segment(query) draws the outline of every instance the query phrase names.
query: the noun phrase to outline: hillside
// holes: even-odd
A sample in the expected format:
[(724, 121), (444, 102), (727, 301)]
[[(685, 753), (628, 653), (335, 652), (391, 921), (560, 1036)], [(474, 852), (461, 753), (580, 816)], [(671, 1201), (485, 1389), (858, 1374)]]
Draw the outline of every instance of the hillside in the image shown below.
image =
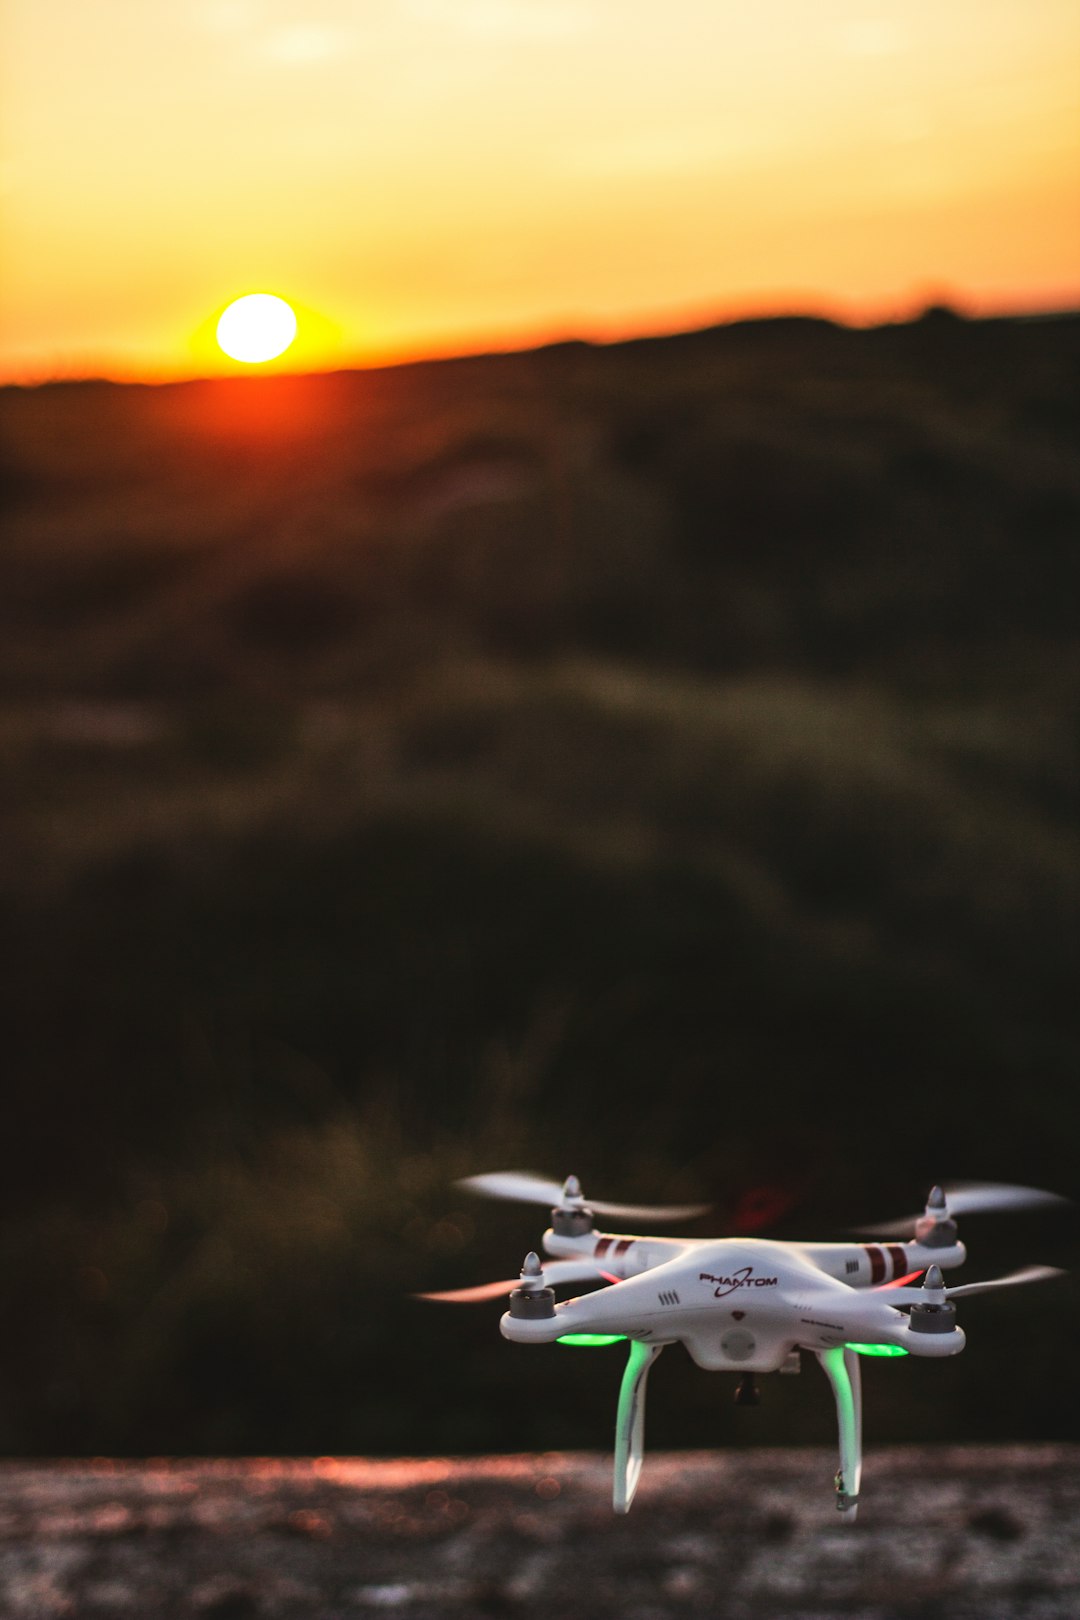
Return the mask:
[[(611, 1414), (593, 1410), (594, 1374), (534, 1369), (496, 1339), (493, 1310), (447, 1316), (402, 1300), (410, 1290), (509, 1274), (540, 1231), (530, 1214), (470, 1205), (448, 1187), (454, 1175), (516, 1163), (580, 1175), (603, 1196), (712, 1197), (719, 1231), (770, 1205), (782, 1233), (819, 1236), (910, 1209), (933, 1178), (993, 1177), (1077, 1191), (1077, 577), (1080, 318), (968, 323), (940, 310), (910, 325), (857, 332), (810, 320), (760, 322), (606, 348), (578, 345), (372, 372), (137, 388), (90, 382), (0, 393), (9, 474), (0, 591), (0, 742), (7, 782), (0, 898), (16, 950), (0, 991), (9, 1050), (1, 1249), (7, 1308), (0, 1443), (14, 1450), (417, 1450), (603, 1444)], [(904, 1369), (882, 1437), (1060, 1437), (1077, 1311), (1071, 1285), (1024, 1306), (1034, 1331), (1003, 1360), (1009, 1303), (979, 1303), (963, 1368)], [(976, 1275), (1031, 1258), (1068, 1264), (1075, 1233), (1028, 1220), (970, 1228)], [(693, 1371), (658, 1419), (662, 1443), (691, 1444), (714, 1387)], [(824, 1439), (802, 1403), (784, 1391), (747, 1439)]]

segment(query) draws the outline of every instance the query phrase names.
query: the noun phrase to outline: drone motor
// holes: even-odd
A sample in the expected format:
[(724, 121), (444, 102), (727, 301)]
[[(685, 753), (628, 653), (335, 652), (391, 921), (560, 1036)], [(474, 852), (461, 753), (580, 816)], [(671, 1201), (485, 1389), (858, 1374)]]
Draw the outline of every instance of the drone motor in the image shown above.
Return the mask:
[(555, 1289), (545, 1285), (543, 1268), (538, 1255), (534, 1252), (530, 1252), (523, 1263), (519, 1286), (509, 1294), (509, 1314), (517, 1320), (546, 1320), (555, 1316)]

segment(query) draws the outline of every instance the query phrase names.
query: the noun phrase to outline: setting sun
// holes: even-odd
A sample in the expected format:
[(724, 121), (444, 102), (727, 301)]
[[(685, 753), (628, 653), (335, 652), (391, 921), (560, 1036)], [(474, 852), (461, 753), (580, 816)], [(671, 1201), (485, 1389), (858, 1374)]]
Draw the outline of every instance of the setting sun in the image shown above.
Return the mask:
[(218, 321), (216, 333), (219, 346), (230, 358), (246, 363), (261, 363), (277, 358), (293, 343), (297, 332), (297, 317), (287, 302), (276, 295), (257, 293), (243, 296), (230, 304)]
[[(93, 376), (142, 381), (265, 370), (309, 373), (582, 338), (600, 342), (769, 314), (812, 313), (858, 324), (902, 319), (933, 303), (974, 315), (1060, 311), (1080, 303), (1080, 147), (1076, 141), (1080, 8), (1071, 0), (1029, 0), (1026, 5), (930, 0), (783, 0), (738, 8), (706, 0), (675, 0), (660, 10), (644, 0), (395, 0), (366, 8), (351, 0), (196, 0), (171, 7), (120, 0), (11, 0), (5, 9), (3, 256), (0, 265), (0, 380)], [(242, 292), (267, 304), (282, 289), (298, 324), (236, 345), (220, 314)]]

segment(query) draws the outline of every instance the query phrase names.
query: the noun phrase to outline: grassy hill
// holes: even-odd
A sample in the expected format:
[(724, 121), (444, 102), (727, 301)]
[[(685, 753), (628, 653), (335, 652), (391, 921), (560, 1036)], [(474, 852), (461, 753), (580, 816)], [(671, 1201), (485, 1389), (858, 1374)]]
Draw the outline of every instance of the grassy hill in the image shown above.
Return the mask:
[[(719, 1231), (770, 1201), (786, 1234), (815, 1235), (913, 1208), (933, 1178), (991, 1177), (1077, 1189), (1077, 559), (1080, 318), (968, 323), (939, 310), (910, 325), (856, 332), (811, 320), (761, 322), (606, 348), (582, 344), (375, 372), (141, 388), (89, 383), (0, 392), (8, 475), (0, 593), (0, 746), (7, 781), (0, 900), (16, 948), (0, 991), (9, 1046), (2, 1257), (8, 1318), (0, 1442), (16, 1450), (405, 1449), (605, 1443), (611, 1414), (591, 1404), (600, 1373), (521, 1355), (496, 1339), (495, 1309), (451, 1315), (402, 1300), (408, 1290), (512, 1273), (543, 1221), (468, 1204), (447, 1185), (454, 1175), (517, 1163), (581, 1174), (602, 1196), (711, 1196)], [(963, 1367), (911, 1370), (884, 1425), (893, 1436), (1060, 1436), (1075, 1307), (1067, 1288), (1025, 1299), (1026, 1346), (1008, 1345), (1009, 1303), (975, 1304)], [(974, 1272), (1070, 1254), (1073, 1234), (1030, 1221), (969, 1227)], [(687, 1443), (724, 1390), (690, 1369), (658, 1442)], [(816, 1420), (786, 1387), (743, 1438), (820, 1438)]]

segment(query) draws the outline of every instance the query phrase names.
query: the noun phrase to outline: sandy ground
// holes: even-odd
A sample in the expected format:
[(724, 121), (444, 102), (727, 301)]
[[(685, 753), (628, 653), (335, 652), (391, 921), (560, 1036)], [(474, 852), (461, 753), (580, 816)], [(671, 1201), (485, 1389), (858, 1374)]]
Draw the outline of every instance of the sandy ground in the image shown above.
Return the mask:
[(395, 1615), (414, 1620), (445, 1616), (644, 1620), (769, 1617), (949, 1620), (1076, 1620), (1080, 1613), (1080, 1446), (900, 1448), (871, 1452), (858, 1525), (842, 1525), (832, 1503), (833, 1454), (817, 1450), (655, 1455), (648, 1459), (637, 1501), (625, 1519), (611, 1514), (609, 1459), (576, 1454), (477, 1459), (11, 1463), (0, 1466), (0, 1615), (6, 1620), (57, 1616), (226, 1619)]

